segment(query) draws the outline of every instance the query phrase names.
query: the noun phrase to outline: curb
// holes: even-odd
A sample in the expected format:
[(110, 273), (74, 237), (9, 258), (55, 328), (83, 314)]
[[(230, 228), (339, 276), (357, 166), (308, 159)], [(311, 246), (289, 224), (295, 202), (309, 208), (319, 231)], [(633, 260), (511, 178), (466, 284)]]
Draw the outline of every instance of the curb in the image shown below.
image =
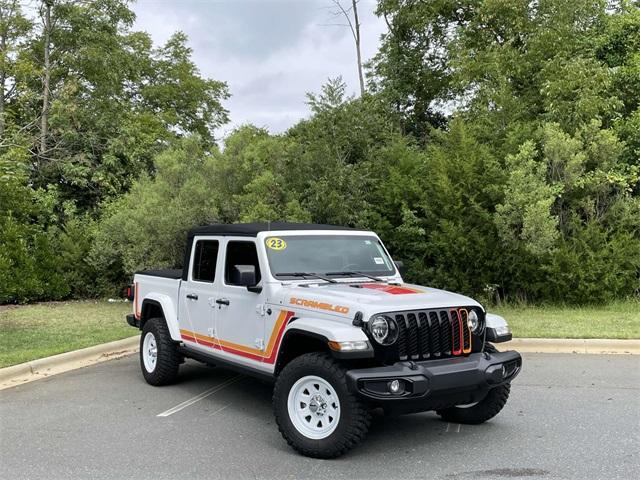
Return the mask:
[[(56, 355), (0, 369), (0, 390), (12, 387), (68, 371), (137, 353), (139, 346), (139, 335), (124, 339)], [(575, 339), (518, 338), (498, 345), (501, 350), (512, 349), (524, 353), (596, 354), (640, 354), (640, 340)]]
[(139, 350), (139, 335), (133, 337), (68, 352), (0, 369), (0, 390), (9, 388), (53, 375), (133, 354)]
[(640, 340), (596, 339), (557, 339), (535, 338), (518, 338), (507, 342), (498, 344), (498, 348), (502, 350), (505, 348), (512, 349), (525, 353), (562, 353), (591, 354), (640, 354)]

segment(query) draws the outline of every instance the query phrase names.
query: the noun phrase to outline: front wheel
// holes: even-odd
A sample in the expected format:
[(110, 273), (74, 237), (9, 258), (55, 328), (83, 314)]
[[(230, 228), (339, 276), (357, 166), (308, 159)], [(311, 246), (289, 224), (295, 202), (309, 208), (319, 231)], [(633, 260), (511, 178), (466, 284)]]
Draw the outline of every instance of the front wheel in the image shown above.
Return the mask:
[[(497, 415), (505, 405), (508, 399), (510, 392), (510, 382), (489, 390), (487, 396), (480, 401), (473, 404), (456, 406), (435, 411), (444, 420), (448, 422), (475, 425), (483, 423)], [(497, 353), (498, 351), (494, 345), (486, 343), (484, 350), (489, 353)]]
[(510, 383), (506, 383), (490, 390), (484, 399), (476, 403), (462, 406), (456, 406), (440, 410), (436, 412), (444, 420), (448, 422), (475, 425), (483, 423), (497, 415), (502, 410), (508, 399), (510, 391)]
[(309, 353), (296, 358), (286, 365), (278, 377), (274, 388), (273, 403), (275, 418), (281, 433), (290, 446), (303, 455), (318, 458), (335, 458), (345, 453), (363, 440), (367, 433), (370, 422), (370, 415), (361, 402), (348, 390), (346, 380), (346, 370), (329, 355), (322, 353)]

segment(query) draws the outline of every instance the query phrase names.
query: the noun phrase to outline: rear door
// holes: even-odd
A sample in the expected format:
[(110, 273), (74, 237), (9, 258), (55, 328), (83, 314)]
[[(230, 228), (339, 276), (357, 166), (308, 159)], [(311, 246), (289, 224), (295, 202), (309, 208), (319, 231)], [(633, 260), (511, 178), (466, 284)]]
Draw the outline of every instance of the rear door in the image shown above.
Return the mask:
[(216, 298), (217, 306), (216, 324), (219, 342), (223, 352), (235, 361), (255, 366), (263, 361), (265, 356), (264, 317), (262, 310), (264, 306), (264, 293), (256, 293), (248, 291), (246, 286), (234, 285), (231, 273), (234, 265), (255, 265), (257, 279), (260, 285), (260, 274), (261, 270), (254, 240), (227, 238), (225, 242), (225, 249), (224, 262), (220, 264), (220, 279), (218, 293)]
[(216, 346), (215, 318), (217, 311), (215, 302), (216, 286), (222, 274), (221, 270), (218, 266), (220, 253), (220, 239), (209, 237), (195, 237), (193, 241), (189, 271), (187, 280), (182, 282), (179, 295), (179, 319), (181, 338), (187, 345), (210, 353)]

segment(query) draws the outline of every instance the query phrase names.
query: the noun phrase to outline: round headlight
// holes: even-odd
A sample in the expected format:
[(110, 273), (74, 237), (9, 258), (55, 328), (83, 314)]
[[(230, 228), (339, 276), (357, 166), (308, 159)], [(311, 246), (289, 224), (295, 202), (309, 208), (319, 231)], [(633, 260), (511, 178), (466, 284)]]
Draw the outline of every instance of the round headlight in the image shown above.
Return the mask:
[(369, 323), (369, 330), (374, 340), (380, 344), (385, 345), (389, 345), (395, 342), (398, 336), (398, 331), (397, 326), (394, 320), (388, 317), (381, 315), (377, 315), (372, 318)]
[(470, 310), (468, 314), (468, 325), (472, 333), (477, 334), (482, 333), (482, 327), (479, 316), (475, 310)]

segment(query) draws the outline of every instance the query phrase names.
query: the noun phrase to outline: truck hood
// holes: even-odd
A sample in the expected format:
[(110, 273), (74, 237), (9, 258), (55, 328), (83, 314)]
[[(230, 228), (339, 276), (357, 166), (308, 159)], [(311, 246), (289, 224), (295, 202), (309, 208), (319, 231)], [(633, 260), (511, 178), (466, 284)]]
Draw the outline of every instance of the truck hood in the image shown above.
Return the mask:
[(396, 311), (468, 306), (481, 306), (478, 302), (466, 296), (438, 289), (409, 284), (365, 283), (341, 283), (332, 284), (306, 284), (288, 285), (284, 287), (284, 293), (283, 303), (294, 305), (305, 310), (322, 309), (327, 313), (353, 318), (354, 313), (361, 310), (367, 320), (372, 314)]

